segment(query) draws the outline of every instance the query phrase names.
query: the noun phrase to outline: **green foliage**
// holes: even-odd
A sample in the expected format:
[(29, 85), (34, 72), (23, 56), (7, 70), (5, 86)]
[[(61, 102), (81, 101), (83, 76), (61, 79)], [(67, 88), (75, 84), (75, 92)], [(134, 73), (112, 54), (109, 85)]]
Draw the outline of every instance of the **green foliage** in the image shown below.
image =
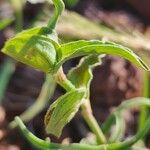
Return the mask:
[(35, 136), (28, 130), (20, 119), (19, 117), (15, 117), (15, 121), (16, 123), (19, 127), (24, 136), (26, 137), (29, 142), (30, 142), (35, 146), (41, 149), (46, 150), (50, 149), (50, 143), (46, 141), (44, 141), (40, 139)]
[(49, 27), (47, 28), (54, 29), (55, 27), (59, 17), (62, 13), (64, 9), (65, 5), (64, 7), (64, 4), (62, 0), (52, 0), (55, 6), (55, 10), (54, 14), (50, 20), (49, 21), (47, 26)]
[(0, 20), (0, 31), (4, 29), (6, 27), (12, 23), (13, 19), (7, 18), (9, 19), (6, 19)]
[(123, 57), (124, 58), (129, 60), (135, 64), (136, 64), (142, 67), (147, 70), (148, 70), (148, 68), (142, 60), (134, 53), (129, 49), (123, 46), (110, 42), (106, 42), (95, 40), (97, 41), (86, 41), (84, 40), (72, 42), (66, 44), (60, 45), (57, 42), (57, 37), (56, 33), (52, 30), (46, 27), (38, 27), (36, 28), (30, 29), (22, 32), (15, 36), (14, 38), (7, 41), (4, 48), (2, 49), (2, 53), (3, 52), (19, 61), (29, 65), (33, 67), (42, 71), (51, 73), (53, 72), (57, 72), (57, 71), (63, 63), (69, 59), (80, 56), (92, 54), (96, 54), (98, 55), (105, 54), (109, 54)]
[(79, 1), (80, 0), (64, 0), (65, 4), (69, 7), (73, 7), (76, 6)]
[(115, 112), (117, 113), (114, 113), (115, 123), (116, 124), (114, 130), (113, 130), (109, 139), (109, 143), (114, 143), (118, 141), (121, 141), (123, 139), (125, 132), (126, 126), (125, 125), (125, 121), (123, 117), (122, 118), (122, 113), (118, 112), (120, 113)]
[[(124, 125), (122, 124), (123, 120), (122, 116), (123, 112), (133, 108), (138, 108), (142, 106), (144, 107), (145, 106), (149, 108), (150, 108), (150, 100), (147, 98), (142, 97), (138, 97), (136, 98), (135, 98), (122, 102), (111, 115), (110, 115), (102, 126), (103, 132), (106, 134), (109, 130), (111, 126), (114, 122), (115, 120), (116, 124), (116, 128), (114, 133), (113, 131), (111, 138), (110, 136), (110, 142), (115, 141), (121, 138), (122, 138), (122, 137), (124, 133)], [(144, 125), (145, 127), (145, 122)]]
[(11, 60), (7, 59), (7, 61), (6, 59), (2, 65), (1, 67), (0, 65), (0, 103), (1, 103), (4, 97), (5, 91), (7, 87), (9, 80), (11, 76), (14, 72), (15, 68), (15, 66), (13, 62)]
[[(53, 96), (56, 85), (55, 79), (53, 78), (55, 77), (50, 74), (48, 74), (47, 73), (46, 78), (43, 84), (39, 95), (33, 105), (32, 105), (27, 109), (19, 116), (22, 120), (22, 121), (27, 122), (31, 120), (37, 115), (44, 109), (48, 102), (52, 97)], [(9, 123), (9, 127), (11, 128), (15, 128), (16, 127), (16, 123), (17, 122), (13, 121)]]
[[(20, 128), (25, 137), (33, 144), (39, 148), (43, 149), (47, 149), (75, 150), (118, 150), (131, 148), (136, 142), (142, 138), (149, 132), (150, 128), (149, 124), (150, 120), (149, 118), (144, 125), (143, 129), (139, 130), (136, 135), (131, 138), (122, 142), (119, 141), (124, 135), (124, 129), (122, 128), (124, 124), (123, 118), (121, 118), (122, 112), (132, 107), (139, 106), (143, 105), (150, 106), (150, 100), (141, 98), (135, 101), (136, 100), (127, 101), (123, 102), (110, 116), (103, 126), (103, 133), (101, 130), (92, 113), (89, 98), (90, 93), (89, 89), (92, 78), (93, 77), (92, 72), (93, 67), (102, 64), (100, 59), (104, 54), (108, 54), (122, 57), (143, 68), (148, 71), (149, 69), (146, 64), (134, 53), (128, 48), (112, 42), (95, 40), (88, 41), (84, 40), (76, 41), (63, 44), (59, 44), (57, 35), (55, 31), (55, 27), (58, 19), (64, 9), (64, 5), (62, 0), (53, 0), (55, 7), (54, 14), (48, 23), (47, 27), (38, 27), (26, 30), (18, 34), (13, 38), (7, 41), (2, 51), (4, 53), (23, 63), (40, 70), (46, 73), (46, 75), (52, 77), (51, 79), (54, 80), (54, 85), (56, 82), (60, 85), (67, 91), (64, 95), (58, 98), (50, 107), (45, 116), (45, 122), (46, 132), (54, 135), (58, 137), (60, 136), (64, 127), (74, 116), (77, 112), (81, 105), (82, 113), (83, 117), (95, 135), (97, 140), (98, 141), (94, 142), (100, 145), (77, 144), (73, 144), (67, 145), (50, 143), (50, 142), (42, 140), (38, 138), (28, 131), (21, 120), (17, 117), (15, 120), (16, 123)], [(81, 60), (78, 66), (70, 70), (67, 77), (63, 72), (62, 65), (68, 60), (80, 56), (85, 56)], [(104, 134), (109, 131), (114, 121), (116, 122), (115, 133), (111, 133), (111, 135), (108, 141)], [(49, 86), (51, 82), (47, 85), (48, 80), (44, 85), (43, 91), (41, 95), (47, 98), (49, 96), (48, 91), (50, 88)], [(31, 109), (35, 109), (40, 103), (38, 105), (34, 105)], [(33, 111), (33, 115), (37, 112)]]
[(71, 91), (62, 96), (52, 104), (47, 112), (46, 116), (45, 117), (45, 121), (46, 129), (47, 133), (50, 133), (58, 137), (60, 136), (63, 128), (74, 116), (78, 110), (82, 102), (83, 98), (85, 94), (85, 90), (83, 89), (77, 89), (72, 91)]
[(123, 58), (127, 59), (133, 63), (138, 65), (142, 67), (147, 70), (149, 70), (149, 69), (141, 59), (132, 51), (128, 48), (115, 43), (102, 41), (96, 40), (89, 41), (81, 40), (79, 41), (72, 42), (65, 44), (61, 45), (60, 50), (58, 54), (58, 58), (59, 60), (58, 65), (60, 65), (65, 61), (72, 58), (80, 56), (92, 54), (96, 54), (100, 55), (101, 54), (109, 54), (122, 57)]
[[(144, 137), (150, 130), (150, 125), (149, 127), (150, 122), (150, 118), (147, 119), (145, 123), (143, 128), (137, 132), (137, 133), (135, 136), (131, 137), (126, 140), (122, 142), (118, 142), (118, 141), (114, 143), (99, 145), (91, 145), (87, 143), (86, 144), (82, 143), (78, 144), (69, 144), (67, 145), (50, 143), (50, 142), (42, 140), (33, 135), (24, 125), (22, 121), (17, 117), (16, 116), (15, 120), (21, 131), (28, 140), (29, 141), (34, 145), (39, 148), (43, 149), (43, 150), (47, 149), (48, 150), (54, 149), (59, 150), (57, 149), (64, 150), (127, 150), (133, 147), (131, 146), (133, 145), (138, 141)], [(134, 107), (134, 105), (138, 107), (142, 106), (146, 106), (150, 107), (150, 100), (147, 98), (133, 98), (135, 99), (128, 100), (123, 102), (116, 110), (112, 115), (117, 112), (124, 111), (128, 109), (130, 109)], [(136, 102), (137, 100), (137, 104)], [(117, 115), (116, 117), (118, 117)]]
[(51, 72), (52, 68), (53, 68), (56, 60), (56, 52), (55, 50), (58, 45), (57, 42), (57, 36), (55, 32), (50, 29), (46, 27), (35, 27), (37, 28), (30, 29), (22, 32), (16, 35), (14, 38), (7, 41), (3, 49), (2, 48), (2, 52), (14, 58), (19, 61), (29, 65), (35, 68), (45, 72)]
[(83, 57), (81, 60), (78, 66), (74, 68), (71, 69), (68, 74), (68, 79), (74, 84), (76, 88), (84, 87), (87, 91), (87, 97), (89, 97), (89, 93), (90, 83), (93, 77), (92, 72), (92, 68), (96, 66), (101, 64), (101, 62), (100, 58), (96, 55), (89, 55), (91, 56)]

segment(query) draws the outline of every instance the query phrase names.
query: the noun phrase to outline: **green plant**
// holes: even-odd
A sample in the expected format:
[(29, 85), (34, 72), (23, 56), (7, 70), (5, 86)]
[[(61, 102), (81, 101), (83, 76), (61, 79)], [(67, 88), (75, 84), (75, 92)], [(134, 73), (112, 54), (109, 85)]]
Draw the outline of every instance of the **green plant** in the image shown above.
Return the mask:
[[(145, 72), (144, 76), (144, 80), (143, 95), (145, 97), (150, 98), (150, 76), (149, 72)], [(149, 114), (149, 107), (145, 106), (142, 106), (140, 112), (141, 110), (139, 120), (139, 129), (142, 129), (144, 127), (144, 123), (147, 118)]]
[[(53, 94), (55, 87), (56, 83), (54, 81), (52, 76), (48, 74), (45, 78), (45, 81), (42, 86), (41, 91), (38, 96), (35, 103), (21, 114), (20, 117), (24, 122), (28, 122), (29, 121), (42, 111), (42, 110), (45, 106)], [(0, 103), (3, 100), (7, 86), (11, 77), (15, 70), (16, 66), (16, 62), (13, 60), (7, 58), (4, 62), (0, 68), (1, 69), (0, 76)], [(13, 7), (15, 15), (15, 29), (16, 33), (21, 32), (23, 28), (23, 8), (26, 2), (26, 0), (21, 1), (15, 0), (10, 0), (10, 3)], [(2, 20), (0, 24), (0, 30), (2, 29), (11, 23), (14, 19), (4, 19), (6, 20)], [(9, 127), (13, 128), (16, 127), (16, 124), (13, 120), (11, 123), (10, 121)], [(39, 0), (34, 0), (34, 3), (37, 3), (38, 1)]]
[[(5, 92), (7, 88), (7, 86), (11, 77), (15, 70), (15, 61), (7, 58), (6, 59), (2, 64), (0, 67), (0, 103), (1, 103), (5, 94)], [(24, 3), (22, 1), (10, 0), (10, 4), (13, 6), (16, 18), (15, 23), (16, 32), (20, 32), (22, 30), (23, 26), (23, 16), (22, 11)], [(2, 30), (9, 25), (14, 21), (14, 18), (6, 18), (8, 19), (4, 19), (0, 21), (0, 31)]]
[(72, 7), (76, 6), (79, 1), (80, 0), (64, 0), (65, 4), (70, 7)]
[[(42, 110), (46, 105), (49, 100), (53, 94), (55, 87), (56, 84), (52, 76), (48, 74), (45, 78), (45, 81), (42, 86), (41, 91), (38, 96), (35, 103), (21, 114), (19, 117), (25, 122), (27, 122), (29, 121), (42, 111)], [(0, 102), (1, 104), (4, 97), (7, 86), (11, 77), (14, 72), (16, 67), (16, 63), (14, 60), (7, 58), (6, 59), (0, 67)], [(22, 13), (24, 5), (25, 5), (26, 1), (27, 0), (22, 1), (10, 0), (10, 4), (13, 6), (15, 15), (15, 23), (16, 33), (21, 32), (23, 28), (23, 13)], [(1, 30), (8, 26), (14, 19), (5, 19), (0, 22), (0, 30)], [(11, 123), (10, 121), (9, 127), (13, 128), (16, 127), (16, 124), (13, 120)], [(38, 0), (34, 0), (34, 3), (38, 3)]]
[(6, 18), (8, 19), (4, 19), (0, 21), (0, 31), (7, 27), (7, 26), (11, 24), (14, 19)]
[(12, 74), (13, 74), (15, 69), (15, 65), (13, 61), (9, 59), (6, 59), (0, 67), (0, 102), (1, 104), (5, 94), (5, 92), (7, 88), (8, 82), (9, 84), (9, 79), (10, 79)]
[[(85, 144), (80, 143), (78, 144), (71, 144), (67, 145), (51, 143), (51, 142), (47, 140), (43, 140), (38, 138), (28, 131), (21, 120), (17, 116), (12, 124), (16, 123), (19, 127), (24, 135), (32, 144), (41, 149), (50, 149), (57, 150), (55, 149), (72, 150), (115, 150), (128, 149), (132, 147), (137, 141), (141, 139), (147, 134), (150, 129), (150, 118), (146, 121), (143, 128), (137, 132), (137, 134), (131, 138), (121, 142), (124, 132), (122, 125), (124, 125), (124, 122), (121, 116), (123, 112), (131, 107), (138, 106), (145, 106), (150, 107), (150, 103), (149, 99), (144, 98), (140, 98), (133, 100), (127, 101), (120, 105), (110, 116), (103, 125), (101, 129), (93, 115), (90, 103), (89, 97), (90, 93), (89, 89), (92, 78), (92, 71), (93, 67), (101, 64), (101, 58), (104, 57), (104, 54), (109, 54), (119, 56), (126, 59), (139, 66), (140, 66), (146, 70), (150, 70), (141, 59), (129, 49), (125, 47), (115, 43), (106, 41), (92, 40), (90, 41), (82, 40), (61, 44), (58, 41), (58, 37), (55, 31), (55, 27), (58, 19), (62, 12), (64, 8), (64, 4), (62, 0), (53, 0), (55, 7), (54, 15), (50, 19), (48, 23), (47, 27), (36, 27), (22, 32), (18, 34), (13, 38), (7, 41), (2, 51), (4, 53), (16, 59), (21, 62), (41, 71), (45, 72), (46, 75), (51, 77), (60, 85), (66, 90), (66, 94), (57, 99), (50, 107), (47, 112), (45, 116), (45, 124), (46, 132), (54, 135), (58, 137), (60, 136), (64, 127), (74, 116), (81, 106), (83, 117), (87, 123), (89, 127), (96, 137), (95, 145)], [(83, 56), (78, 66), (70, 70), (67, 75), (64, 74), (62, 66), (64, 62), (79, 56)], [(106, 136), (111, 127), (114, 122), (116, 122), (116, 127), (115, 132), (111, 133), (110, 139)], [(50, 87), (47, 85), (45, 90), (48, 92)]]
[[(0, 103), (1, 103), (4, 96), (5, 91), (8, 83), (9, 81), (9, 79), (14, 70), (14, 66), (8, 58), (0, 67)], [(0, 21), (0, 31), (4, 29), (13, 22), (14, 19), (6, 18), (8, 19), (4, 19)]]

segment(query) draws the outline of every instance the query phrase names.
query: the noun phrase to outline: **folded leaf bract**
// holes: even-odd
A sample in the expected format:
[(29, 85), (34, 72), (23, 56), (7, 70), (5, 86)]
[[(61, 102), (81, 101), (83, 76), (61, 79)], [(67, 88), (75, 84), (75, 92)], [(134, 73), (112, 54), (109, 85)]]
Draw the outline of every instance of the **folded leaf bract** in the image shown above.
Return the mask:
[(51, 30), (46, 27), (37, 27), (32, 29), (26, 30), (18, 34), (13, 38), (7, 41), (2, 51), (3, 52), (19, 61), (23, 63), (31, 66), (42, 71), (47, 72), (51, 72), (53, 69), (54, 65), (56, 61), (56, 47), (58, 46), (57, 41), (57, 37), (56, 33), (52, 30)]
[(69, 92), (62, 96), (52, 104), (47, 112), (46, 116), (45, 117), (46, 132), (49, 133), (50, 133), (58, 137), (61, 135), (62, 130), (67, 123), (72, 119), (78, 110), (82, 102), (85, 92), (85, 90), (83, 89), (76, 89), (74, 90)]
[(83, 87), (86, 88), (87, 93), (87, 97), (89, 97), (89, 94), (90, 84), (93, 77), (92, 72), (93, 67), (94, 67), (101, 64), (101, 60), (99, 56), (95, 55), (88, 55), (90, 56), (86, 56), (81, 59), (79, 65), (73, 68), (69, 71), (68, 75), (67, 75), (69, 80), (77, 87), (75, 88), (79, 88)]

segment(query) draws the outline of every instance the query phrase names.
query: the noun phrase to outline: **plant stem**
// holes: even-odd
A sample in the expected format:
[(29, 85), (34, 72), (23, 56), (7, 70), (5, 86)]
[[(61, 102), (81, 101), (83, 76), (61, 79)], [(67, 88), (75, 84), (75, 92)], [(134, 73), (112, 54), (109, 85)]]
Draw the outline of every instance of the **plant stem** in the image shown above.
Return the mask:
[(16, 10), (16, 19), (17, 17), (16, 21), (16, 25), (15, 29), (16, 27), (16, 31), (18, 34), (21, 30), (22, 32), (23, 26), (23, 14), (22, 10)]
[(109, 116), (108, 117), (104, 123), (102, 125), (102, 130), (104, 134), (108, 133), (112, 125), (115, 121), (115, 116), (116, 115), (112, 114)]
[[(96, 135), (98, 144), (102, 144), (106, 143), (106, 139), (104, 135), (92, 113), (91, 104), (90, 106), (90, 101), (86, 99), (86, 101), (85, 99), (82, 105), (81, 104), (83, 118), (84, 118), (88, 125), (95, 135)], [(56, 80), (58, 84), (59, 84), (65, 89), (67, 90), (65, 91), (71, 91), (69, 90), (75, 89), (75, 86), (69, 81), (64, 73), (62, 68), (60, 68), (60, 70), (58, 72), (56, 76)]]
[(67, 7), (68, 6), (71, 8), (75, 6), (76, 6), (79, 1), (80, 0), (64, 0), (64, 1)]
[(136, 135), (129, 139), (121, 143), (120, 142), (120, 147), (119, 145), (117, 146), (119, 150), (125, 149), (126, 147), (126, 149), (130, 147), (138, 141), (138, 140), (143, 139), (150, 130), (150, 116), (145, 122), (145, 123), (142, 129), (139, 130)]
[(14, 21), (14, 18), (10, 18), (12, 19), (9, 18), (7, 19), (5, 19), (1, 20), (0, 25), (0, 31), (7, 27), (9, 25)]
[[(44, 82), (40, 93), (37, 99), (33, 105), (32, 105), (25, 111), (18, 117), (20, 117), (22, 121), (27, 122), (29, 121), (42, 111), (46, 105), (49, 100), (52, 96), (54, 92), (56, 84), (54, 79), (52, 75), (47, 74), (46, 77), (45, 82)], [(15, 123), (17, 122), (13, 121), (9, 123), (9, 127), (11, 128), (15, 128), (17, 124)]]
[(15, 69), (15, 65), (13, 61), (9, 59), (6, 59), (1, 68), (0, 69), (1, 70), (0, 77), (0, 104), (2, 102), (6, 89), (10, 78), (13, 73)]
[(123, 117), (121, 113), (121, 112), (117, 113), (114, 113), (115, 117), (115, 128), (111, 133), (111, 135), (109, 139), (109, 143), (114, 143), (120, 141), (120, 139), (122, 139), (124, 135), (125, 131), (125, 122)]
[(85, 99), (83, 104), (81, 105), (82, 111), (82, 115), (84, 119), (92, 131), (94, 134), (95, 132), (95, 134), (97, 138), (97, 143), (100, 144), (104, 144), (106, 143), (106, 139), (103, 133), (96, 120), (94, 116), (93, 115), (91, 107), (90, 102), (89, 100)]
[(105, 133), (106, 134), (110, 129), (113, 123), (114, 124), (115, 122), (115, 113), (121, 113), (121, 112), (132, 108), (139, 107), (143, 107), (141, 106), (146, 107), (149, 109), (150, 105), (150, 101), (149, 98), (141, 97), (136, 97), (138, 98), (133, 98), (129, 100), (123, 102), (118, 106), (114, 112), (110, 114), (110, 115), (107, 119), (102, 125), (102, 129), (103, 133)]
[(75, 87), (67, 78), (63, 71), (62, 67), (61, 67), (58, 72), (56, 76), (56, 82), (60, 85), (67, 91), (74, 90), (75, 88)]
[[(0, 78), (0, 103), (1, 103), (5, 93), (6, 89), (11, 77), (15, 70), (15, 66), (16, 62), (8, 58), (7, 57), (5, 61), (2, 65), (4, 66), (1, 67)], [(12, 0), (10, 1), (14, 8), (16, 16), (15, 27), (16, 25), (16, 33), (20, 32), (22, 30), (23, 26), (23, 15), (22, 10), (23, 6), (23, 2), (19, 0), (15, 1), (17, 0)]]
[[(149, 107), (146, 106), (142, 106), (141, 109), (139, 121), (139, 129), (142, 129), (145, 123), (145, 121), (148, 116), (149, 111)], [(144, 74), (144, 83), (143, 92), (143, 96), (149, 98), (150, 94), (150, 74), (146, 72)]]
[(64, 4), (62, 0), (52, 0), (55, 6), (55, 9), (54, 14), (50, 19), (48, 23), (47, 27), (51, 29), (54, 29), (56, 25), (58, 19), (64, 9)]
[(59, 149), (64, 150), (123, 150), (128, 149), (140, 139), (145, 136), (145, 135), (150, 129), (150, 125), (149, 127), (150, 122), (150, 118), (147, 120), (144, 126), (144, 128), (139, 131), (138, 132), (135, 136), (123, 142), (115, 143), (111, 144), (95, 145), (90, 145), (79, 143), (80, 144), (73, 143), (75, 144), (70, 144), (66, 145), (60, 144), (50, 143), (49, 141), (45, 141), (41, 139), (40, 139), (33, 134), (28, 130), (18, 116), (17, 118), (16, 116), (15, 120), (21, 131), (28, 141), (30, 142), (35, 146), (41, 149), (46, 150), (55, 150)]
[(17, 33), (21, 31), (23, 28), (23, 10), (24, 2), (19, 0), (10, 0), (11, 3), (13, 7), (15, 12), (16, 20), (15, 24), (16, 30)]

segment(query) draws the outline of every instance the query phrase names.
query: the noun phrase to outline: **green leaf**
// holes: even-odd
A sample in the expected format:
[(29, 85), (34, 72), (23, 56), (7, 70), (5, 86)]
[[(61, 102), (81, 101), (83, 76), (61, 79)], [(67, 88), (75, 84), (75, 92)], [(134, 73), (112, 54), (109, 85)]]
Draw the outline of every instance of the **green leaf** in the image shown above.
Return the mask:
[(26, 30), (18, 34), (13, 38), (7, 41), (2, 51), (4, 53), (25, 64), (29, 65), (35, 68), (45, 72), (52, 72), (53, 70), (54, 65), (56, 61), (56, 49), (59, 45), (57, 43), (57, 36), (55, 32), (45, 27), (37, 27), (32, 29)]
[(96, 55), (92, 55), (84, 57), (83, 57), (80, 61), (79, 65), (76, 67), (70, 70), (68, 74), (68, 78), (73, 84), (77, 88), (83, 87), (86, 88), (87, 92), (87, 98), (89, 95), (89, 89), (91, 81), (93, 77), (92, 72), (93, 67), (97, 66), (97, 65), (101, 64), (101, 62), (100, 58)]
[(147, 70), (149, 70), (149, 69), (145, 63), (134, 53), (128, 48), (125, 47), (111, 42), (107, 42), (96, 40), (87, 41), (85, 40), (79, 40), (81, 41), (70, 42), (66, 44), (62, 44), (60, 50), (59, 48), (58, 59), (59, 61), (57, 65), (57, 68), (61, 65), (67, 60), (76, 57), (91, 54), (98, 54), (96, 55), (105, 54), (109, 54), (122, 57), (130, 61), (135, 64), (140, 66)]
[(78, 110), (82, 102), (85, 92), (85, 90), (83, 89), (76, 89), (74, 90), (69, 92), (62, 96), (51, 105), (49, 110), (48, 110), (46, 114), (45, 119), (46, 132), (54, 135), (58, 137), (61, 135), (62, 130), (67, 123), (72, 119)]
[(0, 30), (2, 30), (6, 27), (11, 24), (14, 19), (7, 18), (9, 19), (4, 19), (0, 21)]

